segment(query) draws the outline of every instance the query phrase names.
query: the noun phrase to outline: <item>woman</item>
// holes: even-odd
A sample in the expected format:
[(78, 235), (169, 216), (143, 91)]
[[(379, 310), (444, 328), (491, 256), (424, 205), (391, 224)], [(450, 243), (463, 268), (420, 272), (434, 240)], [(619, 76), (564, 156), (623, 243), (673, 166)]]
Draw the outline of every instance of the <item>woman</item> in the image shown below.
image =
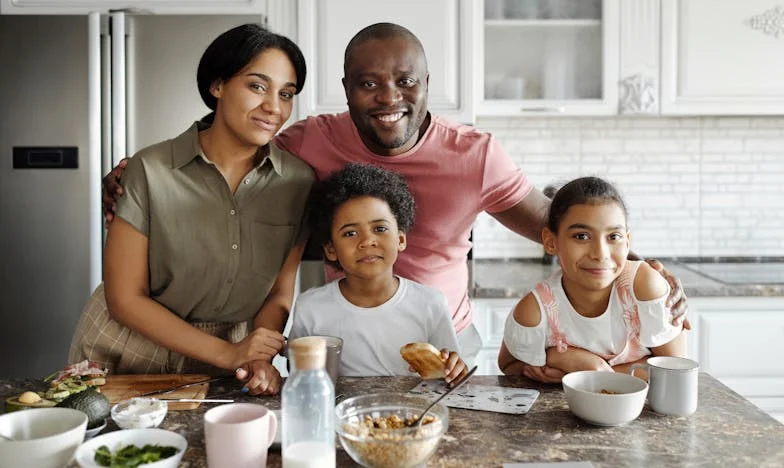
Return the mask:
[(270, 362), (285, 342), (281, 334), (291, 306), (296, 269), (302, 252), (302, 242), (298, 242), (300, 223), (314, 176), (307, 165), (269, 142), (291, 114), (294, 95), (303, 88), (306, 72), (303, 54), (293, 42), (251, 23), (228, 30), (213, 41), (203, 54), (197, 72), (198, 89), (204, 102), (212, 111), (211, 126), (198, 122), (178, 137), (144, 149), (129, 161), (123, 177), (125, 190), (117, 206), (117, 218), (109, 227), (104, 254), (104, 284), (96, 289), (82, 315), (71, 345), (70, 362), (90, 359), (116, 373), (194, 373), (223, 374), (236, 369), (238, 379), (246, 380), (251, 394), (278, 392), (281, 378)]

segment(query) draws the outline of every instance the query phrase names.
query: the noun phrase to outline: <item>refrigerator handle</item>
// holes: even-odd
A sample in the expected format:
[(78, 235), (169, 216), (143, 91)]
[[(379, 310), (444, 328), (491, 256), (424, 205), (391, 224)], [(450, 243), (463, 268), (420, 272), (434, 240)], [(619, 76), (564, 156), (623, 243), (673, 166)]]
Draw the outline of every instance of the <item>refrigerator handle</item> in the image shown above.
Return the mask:
[(125, 26), (125, 11), (114, 11), (110, 13), (111, 19), (111, 82), (112, 90), (111, 94), (112, 130), (112, 167), (127, 155), (126, 138), (126, 71)]
[(89, 207), (90, 212), (89, 221), (89, 284), (90, 290), (85, 293), (89, 296), (102, 279), (103, 225), (101, 210), (102, 147), (101, 68), (101, 42), (100, 13), (94, 12), (88, 15), (88, 159)]

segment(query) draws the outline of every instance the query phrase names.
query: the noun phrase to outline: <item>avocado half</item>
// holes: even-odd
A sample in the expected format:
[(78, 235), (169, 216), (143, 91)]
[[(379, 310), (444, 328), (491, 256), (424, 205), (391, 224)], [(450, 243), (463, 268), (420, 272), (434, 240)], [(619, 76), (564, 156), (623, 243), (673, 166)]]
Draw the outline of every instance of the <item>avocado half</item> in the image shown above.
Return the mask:
[(43, 399), (35, 403), (23, 403), (18, 400), (18, 396), (10, 397), (5, 400), (5, 413), (27, 409), (34, 408), (40, 408), (53, 407), (57, 404), (54, 401)]

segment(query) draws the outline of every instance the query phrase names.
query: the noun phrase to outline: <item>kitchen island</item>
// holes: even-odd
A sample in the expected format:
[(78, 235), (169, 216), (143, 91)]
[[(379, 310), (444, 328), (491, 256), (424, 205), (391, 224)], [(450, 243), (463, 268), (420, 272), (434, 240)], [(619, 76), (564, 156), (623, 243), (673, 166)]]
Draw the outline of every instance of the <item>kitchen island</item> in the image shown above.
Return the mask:
[[(709, 375), (702, 372), (700, 376), (698, 411), (690, 417), (669, 417), (654, 413), (646, 406), (639, 418), (624, 426), (608, 428), (592, 426), (574, 417), (569, 410), (561, 386), (540, 384), (522, 377), (496, 376), (474, 376), (471, 382), (476, 384), (535, 389), (542, 392), (529, 412), (523, 415), (510, 415), (450, 408), (449, 428), (428, 466), (433, 467), (500, 467), (503, 463), (518, 462), (591, 461), (595, 467), (686, 467), (691, 466), (784, 467), (784, 426)], [(195, 468), (206, 467), (203, 430), (203, 413), (213, 405), (205, 404), (194, 410), (170, 412), (160, 427), (183, 434), (190, 442), (181, 467)], [(340, 398), (375, 392), (394, 391), (406, 392), (420, 381), (411, 377), (374, 377), (370, 378), (340, 378), (337, 389)], [(239, 392), (235, 383), (210, 387), (209, 396), (256, 402), (274, 409), (280, 408), (280, 397), (250, 397)], [(7, 379), (0, 381), (3, 398), (41, 384), (35, 380)], [(338, 443), (337, 466), (356, 466)], [(281, 466), (280, 451), (270, 450), (268, 467)], [(118, 429), (110, 422), (106, 431)]]

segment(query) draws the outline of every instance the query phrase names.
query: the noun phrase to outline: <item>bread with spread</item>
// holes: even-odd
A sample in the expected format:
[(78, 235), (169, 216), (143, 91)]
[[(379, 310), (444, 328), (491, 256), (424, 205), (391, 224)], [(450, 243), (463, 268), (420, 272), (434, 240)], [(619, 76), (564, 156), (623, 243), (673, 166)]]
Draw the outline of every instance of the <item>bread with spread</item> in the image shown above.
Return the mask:
[(405, 344), (400, 350), (401, 355), (417, 373), (419, 373), (423, 380), (440, 379), (445, 377), (444, 369), (446, 361), (442, 356), (439, 350), (429, 343), (419, 342)]

